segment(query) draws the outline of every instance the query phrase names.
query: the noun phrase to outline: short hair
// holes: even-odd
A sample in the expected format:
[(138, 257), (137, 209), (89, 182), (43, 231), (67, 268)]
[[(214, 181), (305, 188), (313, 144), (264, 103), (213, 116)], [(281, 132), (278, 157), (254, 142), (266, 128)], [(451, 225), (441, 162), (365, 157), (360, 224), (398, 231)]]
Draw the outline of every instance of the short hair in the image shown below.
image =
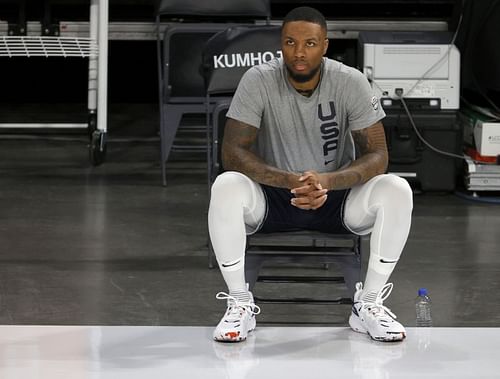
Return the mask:
[(321, 26), (326, 32), (327, 26), (325, 18), (322, 13), (315, 9), (311, 7), (304, 6), (302, 7), (298, 7), (291, 10), (284, 18), (282, 26), (283, 26), (287, 23), (295, 21), (304, 21), (317, 24)]

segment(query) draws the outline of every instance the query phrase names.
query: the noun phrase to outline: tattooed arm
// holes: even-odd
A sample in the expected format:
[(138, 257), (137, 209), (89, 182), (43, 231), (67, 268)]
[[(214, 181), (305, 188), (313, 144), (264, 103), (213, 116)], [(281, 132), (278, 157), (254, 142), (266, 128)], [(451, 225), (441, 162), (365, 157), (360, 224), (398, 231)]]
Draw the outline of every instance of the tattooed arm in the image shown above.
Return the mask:
[(322, 187), (330, 190), (351, 188), (356, 185), (364, 183), (376, 175), (383, 174), (387, 170), (388, 160), (388, 155), (384, 130), (383, 126), (380, 121), (370, 127), (352, 132), (353, 138), (360, 156), (348, 166), (335, 172), (318, 174), (317, 172), (311, 171), (305, 172), (303, 176), (300, 178), (302, 182), (311, 183), (320, 183)]
[(356, 185), (364, 183), (375, 176), (386, 172), (388, 163), (388, 155), (384, 130), (383, 126), (381, 122), (377, 122), (376, 124), (364, 129), (353, 131), (352, 135), (360, 156), (347, 167), (332, 173), (326, 175), (326, 183), (328, 189), (341, 189), (350, 188)]
[(300, 175), (282, 170), (267, 164), (259, 157), (251, 151), (252, 147), (255, 142), (257, 137), (258, 129), (252, 126), (236, 120), (228, 118), (225, 127), (222, 149), (222, 159), (223, 167), (227, 170), (237, 171), (244, 174), (256, 182), (276, 187), (287, 188), (294, 188), (302, 185), (298, 180)]

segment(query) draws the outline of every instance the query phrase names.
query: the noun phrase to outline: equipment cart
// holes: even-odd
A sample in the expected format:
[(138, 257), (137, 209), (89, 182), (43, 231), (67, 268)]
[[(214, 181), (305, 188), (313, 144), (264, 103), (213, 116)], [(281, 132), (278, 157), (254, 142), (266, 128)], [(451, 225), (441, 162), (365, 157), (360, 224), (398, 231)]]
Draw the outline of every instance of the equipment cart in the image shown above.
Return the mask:
[(47, 128), (69, 129), (82, 128), (87, 128), (90, 136), (89, 152), (90, 160), (93, 165), (99, 165), (104, 162), (106, 151), (107, 111), (108, 21), (109, 0), (90, 0), (90, 26), (89, 37), (83, 38), (52, 36), (34, 36), (22, 29), (19, 35), (12, 35), (0, 36), (0, 58), (5, 59), (17, 57), (80, 57), (89, 59), (88, 72), (88, 123), (46, 123), (42, 124), (28, 123), (18, 123), (0, 124), (0, 128), (22, 128), (26, 129)]

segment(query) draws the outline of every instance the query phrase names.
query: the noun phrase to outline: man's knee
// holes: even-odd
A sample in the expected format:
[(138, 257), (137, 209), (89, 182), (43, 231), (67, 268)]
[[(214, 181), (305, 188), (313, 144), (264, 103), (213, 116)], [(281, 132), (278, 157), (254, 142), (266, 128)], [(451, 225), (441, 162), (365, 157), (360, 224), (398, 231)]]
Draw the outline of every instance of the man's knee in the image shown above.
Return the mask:
[(387, 174), (388, 181), (390, 179), (391, 188), (391, 192), (400, 198), (404, 200), (413, 208), (413, 192), (407, 180), (404, 179), (396, 175), (392, 174)]
[(216, 179), (212, 185), (212, 197), (216, 194), (221, 193), (225, 195), (232, 193), (235, 191), (240, 191), (248, 187), (248, 183), (249, 179), (244, 175), (238, 172), (232, 171), (228, 171), (219, 175)]
[(379, 196), (381, 196), (387, 201), (391, 203), (395, 203), (400, 206), (404, 206), (409, 208), (410, 211), (413, 207), (413, 194), (412, 190), (410, 186), (406, 180), (396, 175), (392, 174), (386, 174), (381, 176), (376, 185), (377, 187)]

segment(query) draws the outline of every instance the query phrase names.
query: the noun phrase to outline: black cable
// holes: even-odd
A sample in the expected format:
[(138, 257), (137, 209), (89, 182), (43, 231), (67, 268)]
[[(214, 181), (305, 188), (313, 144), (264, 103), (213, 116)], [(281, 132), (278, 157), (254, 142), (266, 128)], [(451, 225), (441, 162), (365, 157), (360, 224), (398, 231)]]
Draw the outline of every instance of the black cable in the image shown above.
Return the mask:
[[(467, 161), (466, 157), (462, 155), (462, 156), (441, 150), (433, 146), (427, 141), (423, 137), (419, 131), (416, 125), (403, 97), (401, 95), (400, 99), (402, 104), (409, 119), (410, 123), (416, 134), (419, 139), (429, 148), (433, 151), (440, 154), (454, 158), (463, 160)], [(500, 198), (496, 197), (492, 198), (481, 198), (477, 196), (471, 195), (466, 194), (459, 191), (455, 191), (455, 195), (468, 200), (478, 202), (493, 204), (500, 204)], [(479, 164), (483, 164), (494, 165), (494, 163), (487, 163), (475, 160), (471, 157), (469, 157), (474, 163)]]
[(433, 70), (437, 66), (446, 58), (449, 59), (451, 52), (452, 48), (454, 45), (460, 29), (461, 29), (464, 13), (465, 0), (462, 3), (462, 5), (456, 29), (454, 33), (451, 41), (448, 48), (448, 51), (441, 57), (426, 71), (424, 73), (407, 92), (408, 95), (415, 89), (420, 82), (426, 78), (427, 74)]
[[(409, 120), (411, 125), (415, 132), (418, 138), (430, 149), (436, 152), (437, 153), (448, 156), (454, 158), (466, 160), (464, 156), (444, 151), (437, 148), (432, 145), (427, 141), (425, 140), (418, 129), (408, 108), (406, 102), (403, 97), (404, 96), (400, 96), (399, 99), (404, 108)], [(473, 160), (475, 162), (482, 163), (477, 161)]]
[[(407, 105), (402, 95), (397, 94), (404, 108), (409, 120), (412, 127), (420, 141), (425, 144), (428, 148), (437, 153), (454, 158), (467, 161), (467, 159), (464, 155), (460, 155), (438, 149), (432, 145), (426, 140), (424, 138), (418, 129), (415, 123)], [(495, 163), (483, 162), (469, 157), (474, 163), (478, 164), (495, 165)]]

